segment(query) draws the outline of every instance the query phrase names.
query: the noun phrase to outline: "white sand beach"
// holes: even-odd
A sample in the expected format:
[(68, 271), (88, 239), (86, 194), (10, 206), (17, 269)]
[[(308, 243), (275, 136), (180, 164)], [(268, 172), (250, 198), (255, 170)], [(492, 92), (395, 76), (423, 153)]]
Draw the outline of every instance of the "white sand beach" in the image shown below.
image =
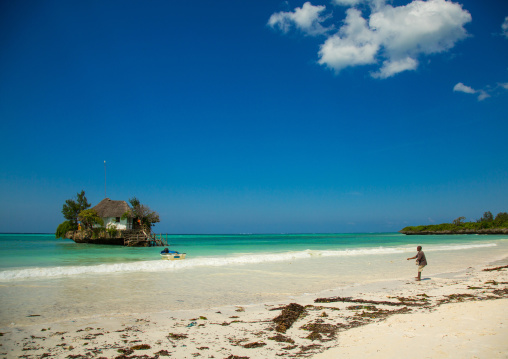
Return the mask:
[[(466, 271), (428, 276), (424, 274), (421, 282), (406, 280), (383, 281), (299, 297), (283, 303), (267, 303), (245, 306), (231, 306), (203, 310), (169, 311), (157, 313), (133, 313), (111, 316), (89, 316), (72, 320), (48, 322), (43, 314), (30, 317), (28, 324), (16, 324), (14, 317), (12, 323), (0, 329), (0, 357), (5, 358), (40, 358), (45, 357), (68, 358), (153, 358), (164, 357), (187, 358), (273, 358), (277, 357), (350, 358), (394, 358), (417, 354), (422, 358), (507, 358), (508, 348), (508, 267), (490, 271), (483, 270), (494, 266), (469, 267)], [(290, 302), (295, 303), (291, 308), (302, 309), (294, 322), (286, 321), (277, 329), (274, 320)], [(288, 312), (287, 320), (295, 312)]]
[(444, 305), (431, 312), (425, 312), (409, 315), (401, 315), (390, 317), (385, 321), (359, 328), (355, 328), (341, 333), (338, 346), (312, 357), (318, 359), (355, 358), (399, 358), (404, 357), (411, 353), (419, 353), (420, 358), (508, 358), (508, 298), (490, 301), (457, 303)]

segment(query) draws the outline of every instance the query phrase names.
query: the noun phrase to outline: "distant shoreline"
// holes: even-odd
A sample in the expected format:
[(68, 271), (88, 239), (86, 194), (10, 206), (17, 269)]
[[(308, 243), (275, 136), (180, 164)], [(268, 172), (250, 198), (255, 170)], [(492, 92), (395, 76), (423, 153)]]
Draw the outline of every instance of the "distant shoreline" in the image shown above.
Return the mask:
[(429, 230), (418, 231), (416, 230), (402, 230), (398, 232), (406, 235), (456, 235), (467, 234), (490, 235), (499, 235), (508, 234), (508, 228), (492, 228), (490, 229), (484, 229), (476, 230), (472, 229), (450, 230), (435, 231)]

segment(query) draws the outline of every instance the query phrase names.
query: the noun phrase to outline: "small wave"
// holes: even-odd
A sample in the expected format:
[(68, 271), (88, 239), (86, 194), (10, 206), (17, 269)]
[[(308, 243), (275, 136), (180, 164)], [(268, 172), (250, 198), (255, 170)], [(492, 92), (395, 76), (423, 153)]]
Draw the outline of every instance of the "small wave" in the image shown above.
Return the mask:
[[(334, 257), (380, 255), (407, 253), (408, 247), (378, 247), (376, 248), (364, 248), (337, 250), (307, 250), (295, 252), (250, 254), (244, 254), (235, 256), (190, 258), (180, 261), (155, 260), (124, 263), (104, 264), (89, 266), (76, 266), (42, 267), (13, 270), (0, 271), (0, 281), (11, 281), (29, 279), (39, 279), (86, 275), (120, 273), (172, 271), (201, 267), (217, 267), (233, 265), (254, 264), (280, 262), (320, 257)], [(489, 242), (489, 244), (467, 244), (429, 247), (428, 250), (435, 251), (464, 250), (485, 247), (492, 247), (497, 245)]]
[(455, 245), (439, 246), (432, 248), (432, 251), (440, 251), (459, 250), (463, 250), (479, 248), (480, 248), (494, 247), (498, 245), (494, 243), (486, 243), (484, 244), (459, 244)]

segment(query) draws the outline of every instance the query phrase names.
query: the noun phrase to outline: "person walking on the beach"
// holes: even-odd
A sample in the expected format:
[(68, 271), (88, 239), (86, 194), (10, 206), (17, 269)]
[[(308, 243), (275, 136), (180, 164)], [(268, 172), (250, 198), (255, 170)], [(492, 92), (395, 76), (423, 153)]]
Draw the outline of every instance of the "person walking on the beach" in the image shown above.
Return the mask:
[(418, 276), (414, 278), (418, 281), (422, 280), (421, 279), (421, 273), (423, 269), (427, 264), (426, 258), (421, 246), (417, 246), (417, 255), (413, 257), (406, 259), (409, 260), (416, 259), (416, 260), (418, 267)]

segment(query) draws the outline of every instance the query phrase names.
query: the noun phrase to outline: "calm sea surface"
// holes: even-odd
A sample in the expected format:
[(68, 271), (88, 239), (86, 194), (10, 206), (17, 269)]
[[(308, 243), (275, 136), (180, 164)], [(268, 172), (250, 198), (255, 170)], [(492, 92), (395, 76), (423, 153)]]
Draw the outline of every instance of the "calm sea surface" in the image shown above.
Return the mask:
[(369, 282), (413, 277), (417, 271), (413, 261), (406, 261), (406, 257), (415, 256), (417, 245), (422, 245), (429, 263), (425, 271), (428, 276), (455, 271), (504, 259), (508, 256), (508, 236), (486, 236), (470, 235), (448, 236), (407, 236), (396, 233), (376, 234), (289, 234), (267, 235), (168, 235), (169, 249), (187, 253), (187, 259), (180, 261), (167, 261), (160, 258), (160, 247), (144, 248), (130, 248), (117, 246), (77, 244), (70, 240), (55, 239), (54, 235), (0, 234), (0, 324), (23, 322), (28, 315), (46, 313), (48, 320), (64, 320), (69, 318), (124, 313), (157, 312), (167, 310), (205, 308), (227, 305), (256, 303), (282, 300), (294, 296)]

